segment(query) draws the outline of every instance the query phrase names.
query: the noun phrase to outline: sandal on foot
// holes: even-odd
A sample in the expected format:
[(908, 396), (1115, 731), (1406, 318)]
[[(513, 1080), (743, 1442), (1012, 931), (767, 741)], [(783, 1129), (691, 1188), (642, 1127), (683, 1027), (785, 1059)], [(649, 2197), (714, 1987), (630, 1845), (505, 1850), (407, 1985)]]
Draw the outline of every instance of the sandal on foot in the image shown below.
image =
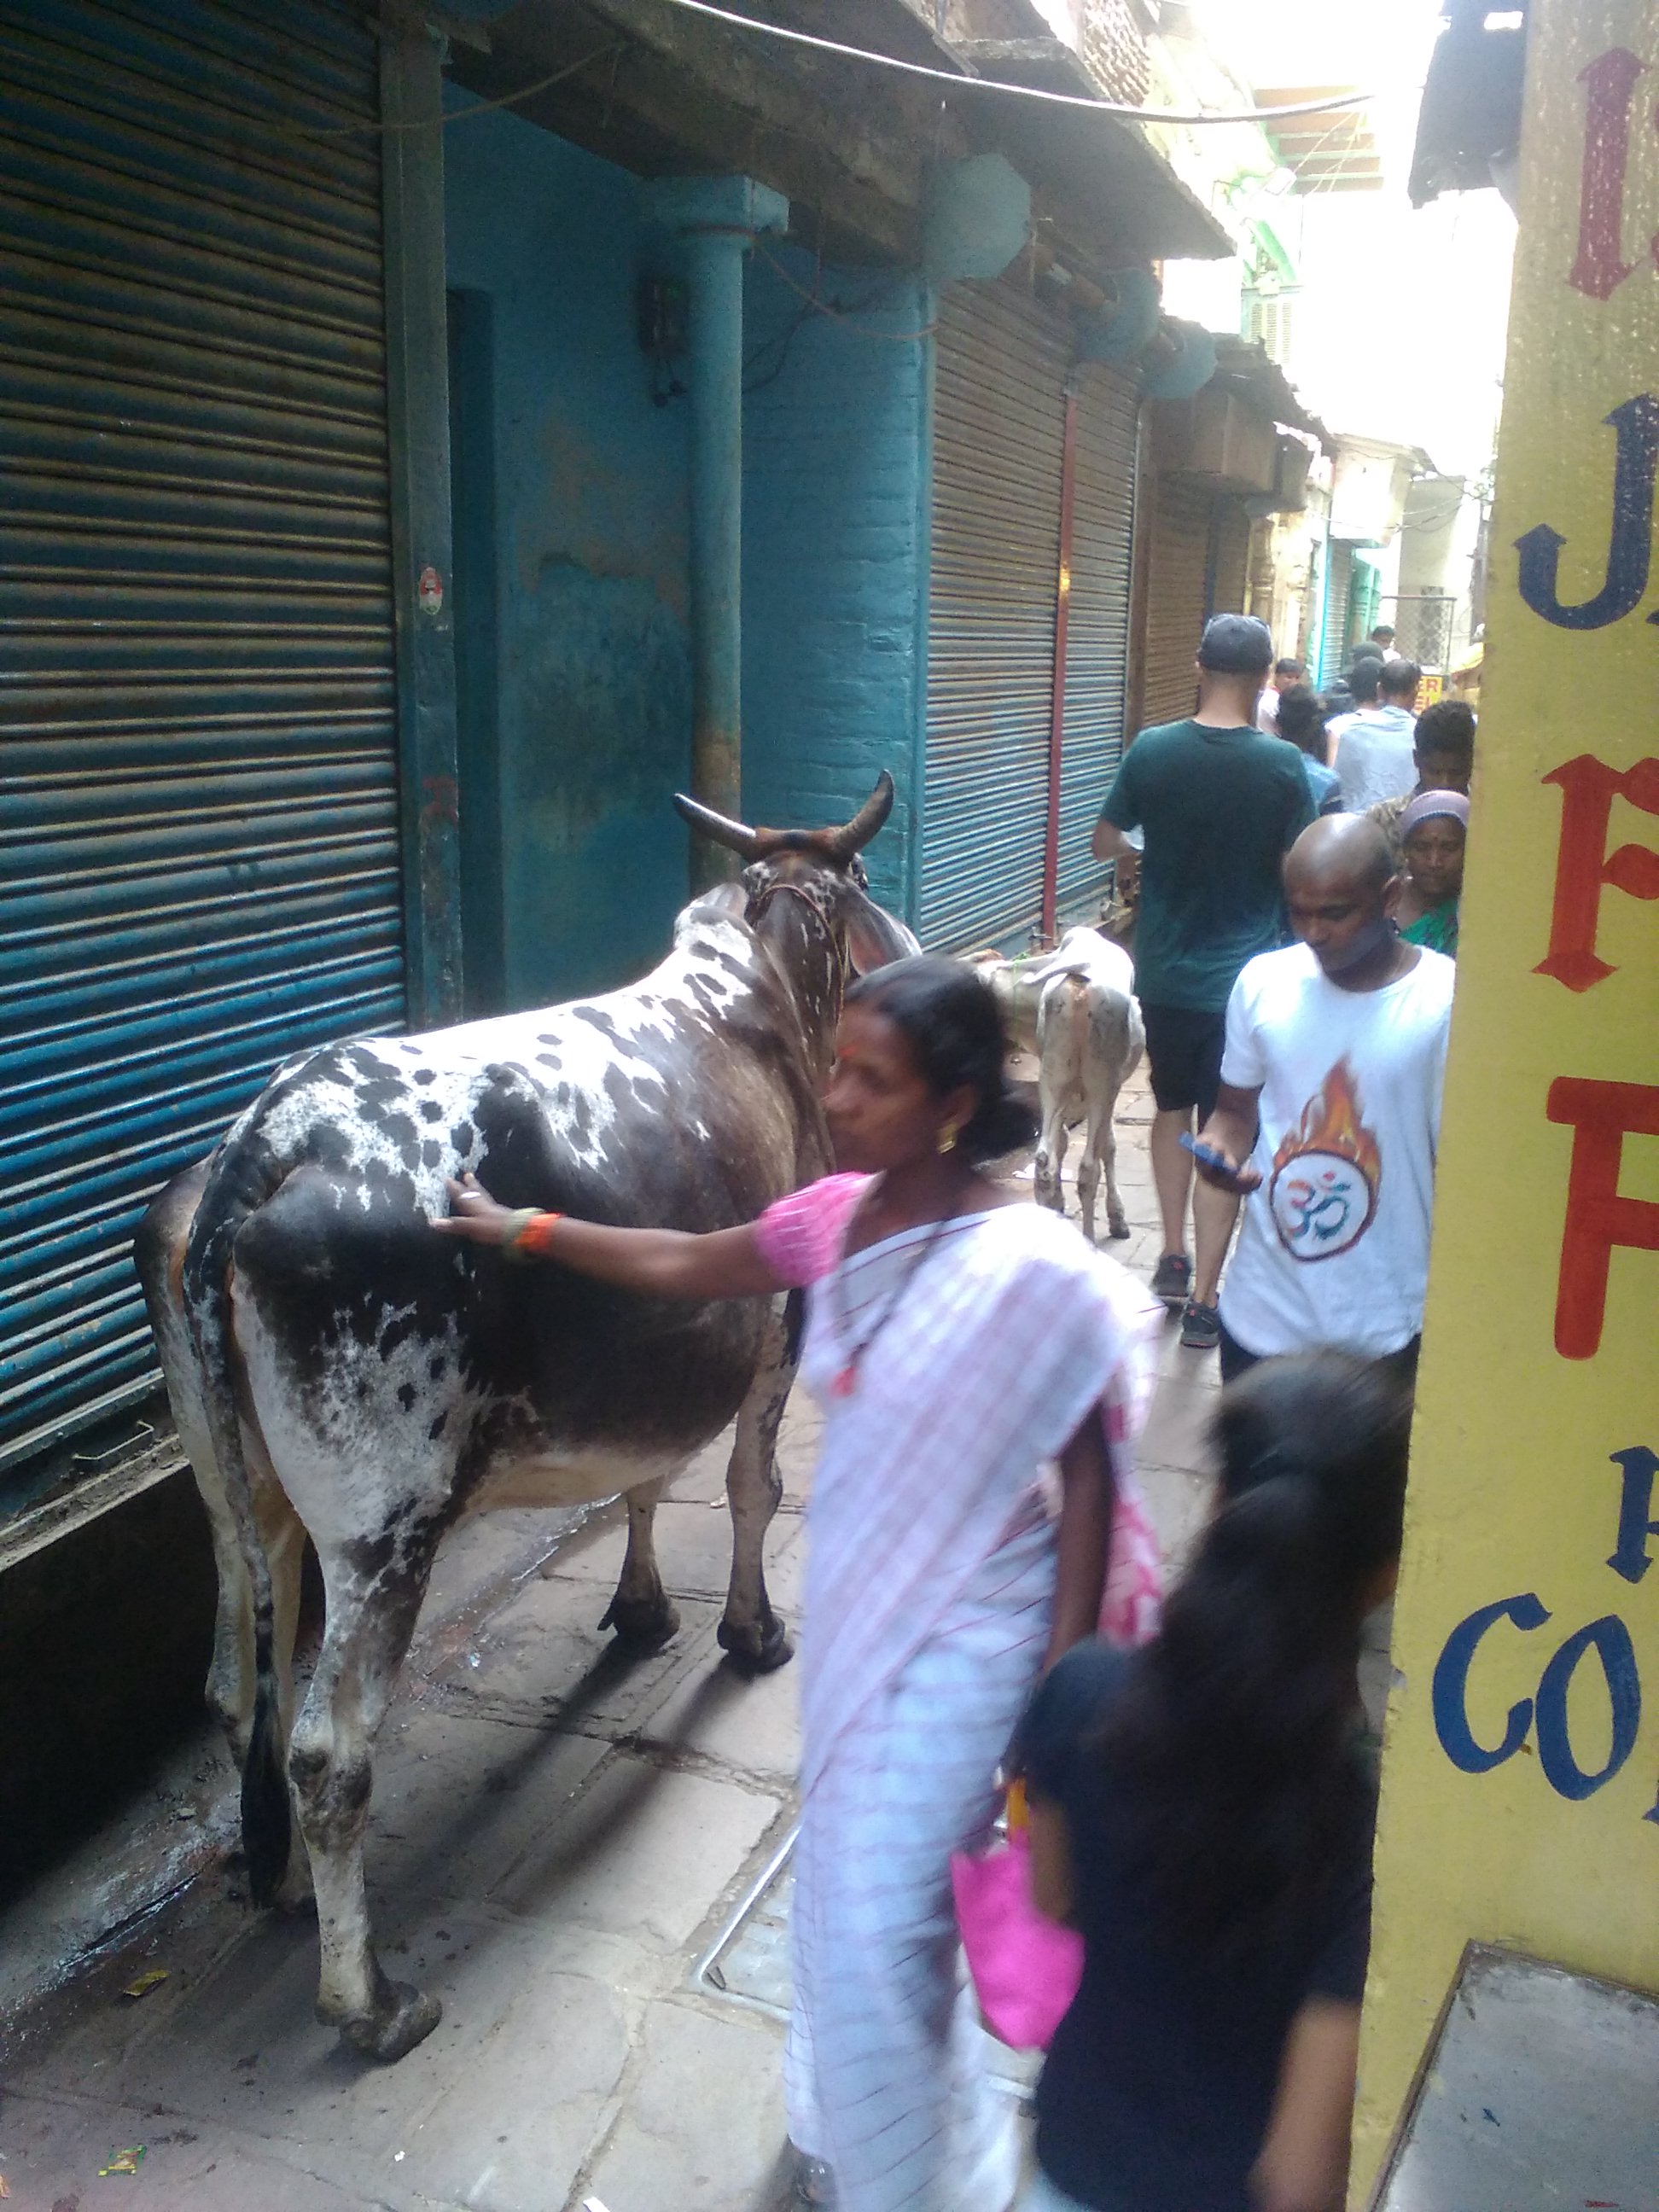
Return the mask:
[(832, 2172), (827, 2161), (797, 2154), (793, 2183), (795, 2203), (820, 2209), (835, 2207), (836, 2197)]

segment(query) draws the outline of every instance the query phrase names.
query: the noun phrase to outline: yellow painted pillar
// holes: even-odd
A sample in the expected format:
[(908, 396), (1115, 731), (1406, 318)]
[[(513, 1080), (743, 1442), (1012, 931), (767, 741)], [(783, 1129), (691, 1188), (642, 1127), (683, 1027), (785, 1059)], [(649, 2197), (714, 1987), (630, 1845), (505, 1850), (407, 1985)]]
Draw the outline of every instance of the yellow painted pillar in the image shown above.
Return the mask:
[[(1353, 2201), (1364, 2202), (1466, 1940), (1508, 1944), (1580, 1970), (1659, 1991), (1659, 572), (1651, 562), (1659, 428), (1659, 15), (1650, 0), (1533, 0), (1521, 175), (1520, 232), (1497, 491), (1482, 720), (1438, 1182), (1436, 1231), (1383, 1777), (1374, 1942), (1362, 2054)], [(1454, 315), (1422, 342), (1455, 343)]]

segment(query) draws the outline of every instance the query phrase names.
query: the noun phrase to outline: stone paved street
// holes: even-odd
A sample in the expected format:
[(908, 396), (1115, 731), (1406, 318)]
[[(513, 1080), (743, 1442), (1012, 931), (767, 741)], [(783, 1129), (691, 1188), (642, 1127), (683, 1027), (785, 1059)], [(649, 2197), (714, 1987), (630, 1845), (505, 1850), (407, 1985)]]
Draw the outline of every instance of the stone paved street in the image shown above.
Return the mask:
[[(28, 2011), (11, 2034), (0, 2087), (0, 2172), (20, 2212), (343, 2212), (355, 2207), (560, 2212), (594, 2197), (610, 2212), (769, 2212), (784, 2195), (779, 2026), (774, 2015), (695, 1978), (696, 1966), (788, 1834), (795, 1742), (794, 1672), (744, 1683), (722, 1662), (714, 1638), (728, 1561), (721, 1446), (704, 1454), (660, 1510), (659, 1552), (684, 1625), (666, 1650), (629, 1667), (597, 1629), (622, 1554), (622, 1516), (500, 1516), (459, 1532), (439, 1569), (407, 1682), (380, 1743), (369, 1853), (370, 1883), (389, 1969), (441, 1995), (443, 2022), (409, 2058), (384, 2070), (346, 2057), (312, 2015), (315, 1924), (249, 1915), (235, 1869), (200, 1847), (234, 1831), (233, 1778), (204, 1739), (191, 1754), (190, 1821), (109, 1834), (0, 1925), (1, 2000), (16, 1997), (18, 1972), (59, 1933), (103, 1936), (94, 1901), (116, 1893), (141, 1907), (184, 1880), (177, 1895), (105, 1942), (68, 1986)], [(1143, 1469), (1161, 1536), (1178, 1554), (1204, 1509), (1200, 1430), (1214, 1390), (1214, 1358), (1181, 1350), (1170, 1327)], [(797, 1613), (815, 1415), (798, 1397), (784, 1431), (785, 1502), (772, 1531), (768, 1573), (781, 1611)], [(1144, 1151), (1150, 1102), (1138, 1085), (1120, 1117), (1122, 1182), (1134, 1234), (1114, 1255), (1144, 1276), (1159, 1244)], [(144, 2145), (137, 2176), (99, 2175), (117, 2150)], [(149, 1966), (168, 1976), (138, 1999), (119, 1994)], [(125, 1852), (125, 1888), (106, 1878)]]

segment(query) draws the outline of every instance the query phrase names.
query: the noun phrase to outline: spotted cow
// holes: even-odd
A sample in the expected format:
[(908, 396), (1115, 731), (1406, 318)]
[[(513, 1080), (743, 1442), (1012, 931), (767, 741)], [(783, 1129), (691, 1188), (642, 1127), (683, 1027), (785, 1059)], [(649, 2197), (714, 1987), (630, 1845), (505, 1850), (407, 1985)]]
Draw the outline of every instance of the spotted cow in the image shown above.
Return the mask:
[[(361, 2052), (395, 2060), (436, 2024), (436, 1999), (386, 1978), (373, 1950), (362, 1876), (374, 1741), (396, 1682), (440, 1540), (461, 1514), (627, 1494), (628, 1552), (605, 1621), (629, 1644), (653, 1646), (678, 1626), (653, 1559), (653, 1513), (662, 1484), (737, 1416), (727, 1480), (734, 1552), (720, 1642), (751, 1669), (782, 1664), (791, 1646), (764, 1589), (761, 1544), (779, 1498), (773, 1449), (793, 1368), (791, 1320), (782, 1301), (658, 1302), (431, 1234), (450, 1179), (471, 1170), (500, 1200), (618, 1224), (711, 1231), (740, 1223), (830, 1164), (820, 1099), (847, 975), (915, 950), (908, 933), (866, 896), (859, 853), (891, 810), (887, 777), (851, 823), (817, 833), (752, 830), (681, 800), (687, 818), (746, 860), (743, 878), (684, 911), (667, 959), (636, 985), (601, 997), (427, 1034), (335, 1044), (284, 1066), (207, 1163), (174, 1181), (149, 1210), (137, 1251), (173, 1411), (214, 1528), (221, 1595), (209, 1691), (243, 1769), (243, 1829), (256, 1902), (316, 1892), (322, 1949), (319, 2011)], [(305, 1537), (319, 1552), (327, 1602), (323, 1649), (297, 1714), (289, 1672)], [(307, 1850), (290, 1851), (292, 1807)]]

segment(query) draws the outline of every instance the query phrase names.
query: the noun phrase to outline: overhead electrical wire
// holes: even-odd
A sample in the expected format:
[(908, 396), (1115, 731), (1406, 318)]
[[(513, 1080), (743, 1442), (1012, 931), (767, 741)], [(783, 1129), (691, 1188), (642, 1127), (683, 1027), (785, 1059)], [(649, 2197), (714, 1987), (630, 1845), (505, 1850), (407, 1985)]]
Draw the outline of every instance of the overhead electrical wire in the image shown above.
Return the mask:
[(1274, 107), (1229, 112), (1210, 111), (1187, 112), (1139, 106), (1009, 83), (997, 79), (962, 74), (876, 52), (714, 5), (713, 0), (664, 0), (664, 4), (738, 28), (916, 78), (939, 82), (955, 91), (981, 91), (1124, 119), (1181, 125), (1261, 124), (1365, 106), (1378, 96), (1375, 92), (1357, 92)]

